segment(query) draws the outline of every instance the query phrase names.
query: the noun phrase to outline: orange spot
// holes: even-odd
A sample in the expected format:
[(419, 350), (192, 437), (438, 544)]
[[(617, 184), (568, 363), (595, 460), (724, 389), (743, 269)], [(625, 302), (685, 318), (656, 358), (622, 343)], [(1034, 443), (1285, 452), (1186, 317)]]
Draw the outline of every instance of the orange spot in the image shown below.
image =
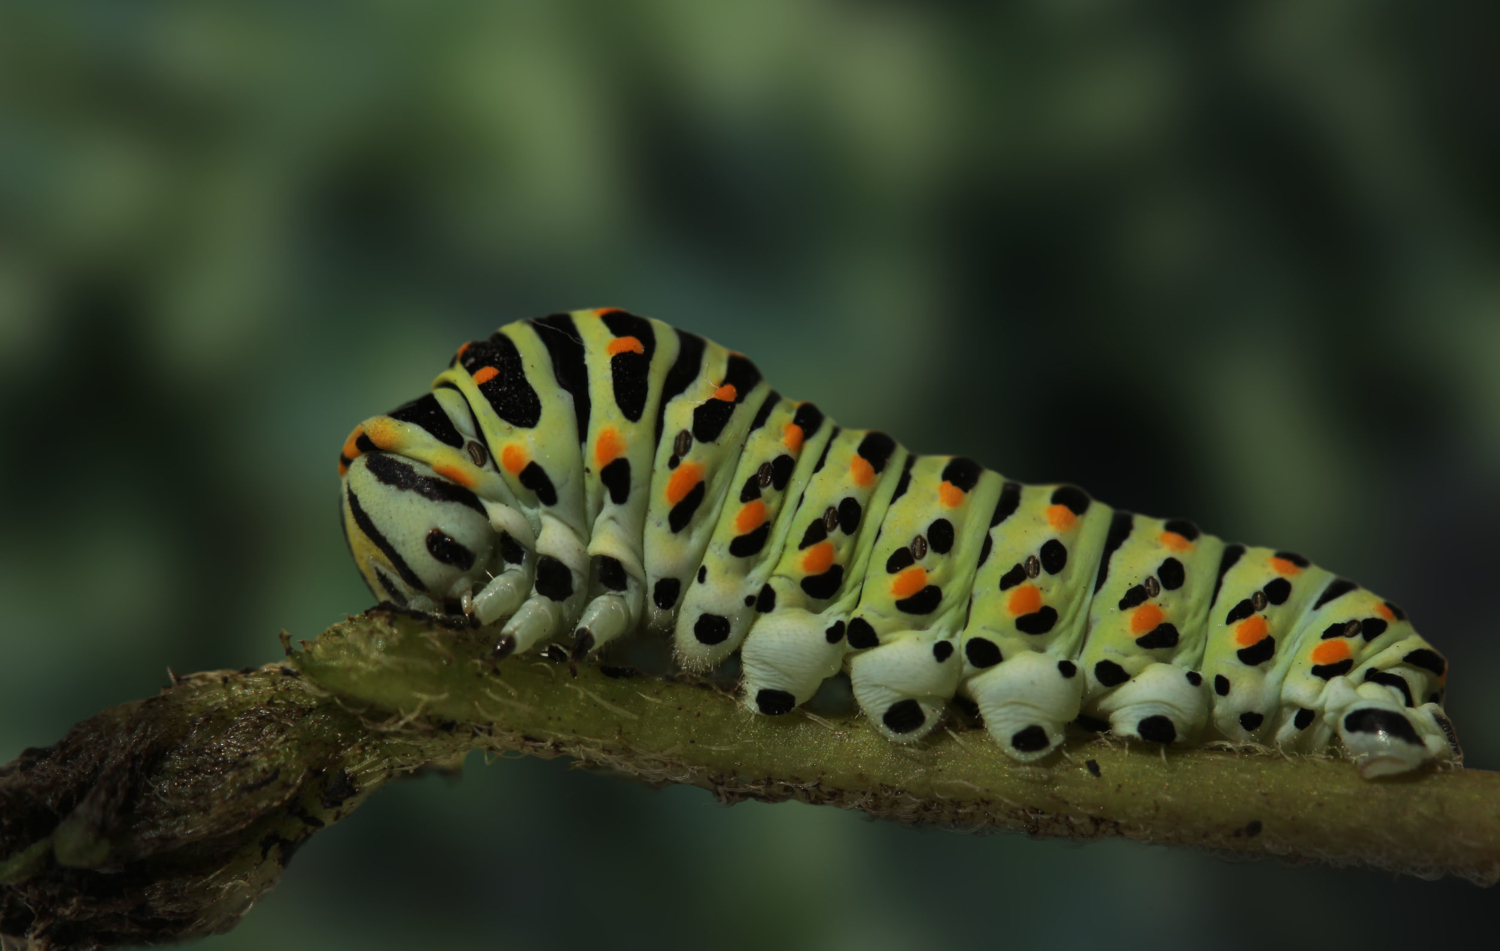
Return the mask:
[(341, 452), (344, 457), (352, 460), (363, 453), (356, 445), (359, 436), (363, 434), (363, 426), (362, 424), (355, 427), (346, 440)]
[(733, 402), (737, 396), (737, 391), (734, 385), (726, 383), (720, 386), (713, 395), (713, 398), (728, 402)]
[(472, 342), (466, 342), (460, 346), (457, 351), (457, 356), (460, 360), (468, 348), (471, 346)]
[(1159, 543), (1171, 550), (1178, 552), (1188, 551), (1194, 547), (1193, 543), (1184, 536), (1176, 532), (1164, 531), (1159, 536)]
[(341, 478), (346, 475), (349, 467), (341, 458), (338, 464), (338, 473)]
[(1285, 559), (1276, 557), (1272, 557), (1268, 561), (1269, 566), (1277, 573), (1284, 576), (1294, 576), (1300, 573), (1302, 569), (1295, 564)]
[(458, 466), (451, 464), (435, 464), (432, 469), (438, 474), (468, 488), (473, 488), (479, 480), (473, 474)]
[(819, 575), (827, 571), (833, 564), (835, 557), (834, 549), (832, 543), (826, 540), (813, 546), (803, 554), (801, 564), (802, 570), (809, 575)]
[(867, 487), (871, 485), (876, 477), (872, 464), (857, 454), (852, 458), (850, 465), (851, 476), (856, 485), (863, 487)]
[(679, 465), (669, 479), (666, 489), (665, 497), (669, 505), (675, 506), (685, 498), (701, 480), (704, 468), (700, 463), (686, 462)]
[(1383, 601), (1375, 606), (1375, 611), (1388, 621), (1396, 621), (1394, 613)]
[(1352, 654), (1351, 650), (1346, 640), (1340, 638), (1321, 642), (1311, 653), (1311, 659), (1315, 664), (1324, 665), (1335, 663), (1350, 658)]
[(595, 316), (601, 317), (607, 314), (616, 312), (620, 308), (609, 307), (601, 308), (595, 309)]
[(906, 598), (915, 594), (927, 585), (927, 571), (918, 565), (906, 569), (897, 575), (891, 586), (891, 594), (897, 598)]
[(946, 480), (938, 486), (938, 494), (941, 504), (949, 508), (956, 508), (964, 503), (966, 492)]
[(1077, 517), (1070, 508), (1061, 504), (1054, 504), (1047, 507), (1046, 514), (1048, 522), (1054, 530), (1061, 532), (1069, 530), (1074, 524)]
[(643, 354), (645, 348), (641, 341), (633, 336), (614, 338), (606, 347), (607, 352), (611, 357), (627, 352), (639, 354)]
[(1259, 642), (1267, 636), (1269, 632), (1267, 623), (1264, 617), (1260, 615), (1255, 615), (1237, 624), (1235, 628), (1234, 635), (1236, 642), (1242, 647), (1247, 647)]
[(743, 535), (753, 530), (766, 521), (767, 513), (764, 501), (756, 499), (744, 505), (736, 516), (735, 525), (737, 534)]
[(1040, 590), (1033, 584), (1023, 584), (1012, 591), (1009, 597), (1007, 607), (1010, 613), (1017, 616), (1034, 613), (1040, 609), (1043, 600)]
[(481, 368), (473, 373), (472, 377), (475, 383), (481, 385), (488, 382), (499, 375), (499, 371), (496, 367), (487, 366)]
[(613, 427), (604, 427), (600, 432), (596, 441), (595, 452), (596, 466), (601, 469), (607, 466), (625, 452), (626, 444)]
[(802, 446), (805, 436), (802, 427), (794, 424), (789, 424), (785, 427), (782, 442), (785, 447), (794, 453), (798, 452)]
[(529, 461), (527, 452), (521, 447), (515, 444), (507, 444), (503, 449), (501, 455), (501, 463), (504, 468), (513, 475), (518, 474), (525, 468)]
[(1132, 634), (1138, 636), (1148, 633), (1156, 628), (1164, 619), (1164, 612), (1156, 604), (1145, 604), (1138, 607), (1131, 613), (1130, 626)]

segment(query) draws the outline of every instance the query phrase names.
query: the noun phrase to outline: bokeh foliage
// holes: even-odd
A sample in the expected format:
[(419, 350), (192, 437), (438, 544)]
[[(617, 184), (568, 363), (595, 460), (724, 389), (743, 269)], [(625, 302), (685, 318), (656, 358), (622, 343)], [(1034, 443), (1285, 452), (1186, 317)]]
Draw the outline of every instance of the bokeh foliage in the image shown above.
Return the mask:
[[(882, 426), (919, 451), (967, 453), (1023, 480), (1073, 479), (1114, 505), (1192, 518), (1227, 537), (1299, 549), (1401, 603), (1454, 663), (1450, 708), (1474, 766), (1500, 766), (1500, 649), (1489, 631), (1500, 469), (1500, 122), (1494, 103), (1500, 7), (1460, 3), (858, 4), (844, 2), (160, 3), (17, 0), (0, 6), (0, 482), (6, 504), (0, 544), (0, 758), (55, 739), (76, 719), (157, 688), (165, 671), (258, 664), (275, 656), (280, 627), (306, 638), (370, 600), (344, 555), (334, 514), (334, 453), (352, 424), (421, 392), (458, 344), (509, 320), (571, 307), (617, 305), (684, 325), (750, 354), (778, 387), (852, 424)], [(656, 794), (547, 763), (517, 761), (389, 791), (297, 858), (281, 890), (217, 947), (529, 946), (581, 942), (896, 947), (930, 938), (1058, 943), (1173, 946), (1408, 942), (1442, 919), (1449, 935), (1487, 925), (1486, 896), (1464, 885), (1257, 866), (1143, 849), (922, 835), (794, 805), (715, 809), (694, 789)]]

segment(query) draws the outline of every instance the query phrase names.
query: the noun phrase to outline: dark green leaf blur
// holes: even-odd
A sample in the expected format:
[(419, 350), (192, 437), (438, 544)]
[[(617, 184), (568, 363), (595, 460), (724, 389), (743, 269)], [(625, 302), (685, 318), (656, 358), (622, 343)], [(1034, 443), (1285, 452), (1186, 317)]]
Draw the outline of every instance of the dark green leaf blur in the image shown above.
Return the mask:
[[(336, 451), (355, 422), (420, 394), (459, 344), (513, 319), (606, 304), (666, 319), (748, 353), (778, 388), (853, 425), (882, 427), (918, 451), (964, 453), (1025, 481), (1075, 480), (1112, 505), (1194, 520), (1224, 537), (1302, 551), (1401, 604), (1453, 664), (1449, 708), (1474, 766), (1500, 767), (1500, 643), (1493, 618), (1500, 515), (1500, 6), (1381, 2), (923, 4), (828, 2), (204, 3), (12, 2), (0, 9), (0, 762), (109, 704), (152, 694), (175, 671), (259, 664), (278, 656), (277, 631), (306, 638), (371, 601), (344, 552), (335, 511)], [(211, 949), (653, 947), (888, 949), (916, 947), (1318, 948), (1493, 940), (1493, 897), (1465, 884), (1251, 864), (1158, 849), (920, 833), (800, 805), (718, 807), (698, 790), (650, 791), (553, 761), (473, 762), (457, 786), (426, 778), (388, 791), (301, 851), (278, 891)]]

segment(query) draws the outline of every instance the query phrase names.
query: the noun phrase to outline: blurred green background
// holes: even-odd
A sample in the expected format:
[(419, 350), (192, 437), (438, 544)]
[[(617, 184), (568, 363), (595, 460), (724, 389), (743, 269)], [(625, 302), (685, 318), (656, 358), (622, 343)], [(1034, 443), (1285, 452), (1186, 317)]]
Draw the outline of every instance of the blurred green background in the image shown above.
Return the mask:
[[(16, 0), (0, 6), (0, 603), (0, 760), (55, 740), (78, 718), (161, 687), (167, 672), (257, 664), (278, 656), (277, 631), (305, 638), (371, 601), (343, 550), (335, 514), (335, 453), (353, 423), (421, 393), (458, 344), (508, 321), (561, 309), (612, 305), (663, 318), (749, 353), (784, 394), (811, 399), (846, 424), (883, 427), (918, 451), (967, 453), (1026, 481), (1075, 480), (1114, 505), (1197, 521), (1226, 537), (1301, 550), (1402, 604), (1453, 662), (1449, 707), (1474, 767), (1500, 767), (1500, 647), (1490, 621), (1500, 515), (1500, 112), (1500, 6), (1361, 2), (949, 4), (790, 2), (171, 4)], [(1127, 948), (1392, 946), (1492, 933), (1494, 896), (1460, 883), (1222, 861), (1184, 851), (916, 832), (800, 805), (717, 807), (699, 790), (652, 791), (540, 761), (474, 762), (456, 787), (425, 778), (388, 791), (298, 854), (281, 887), (236, 931), (201, 948), (664, 946), (890, 948), (960, 943)]]

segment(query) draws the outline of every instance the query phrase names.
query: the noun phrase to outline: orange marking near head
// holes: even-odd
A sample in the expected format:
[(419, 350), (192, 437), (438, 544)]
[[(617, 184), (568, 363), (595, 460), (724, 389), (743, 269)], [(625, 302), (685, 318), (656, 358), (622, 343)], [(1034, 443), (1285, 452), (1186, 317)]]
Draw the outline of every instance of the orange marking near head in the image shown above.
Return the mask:
[(861, 487), (868, 487), (874, 482), (875, 474), (872, 464), (856, 453), (850, 462), (850, 473), (855, 484)]
[(734, 385), (726, 383), (717, 388), (712, 398), (728, 402), (733, 402), (737, 396), (737, 390)]
[(1259, 642), (1269, 634), (1268, 624), (1264, 617), (1260, 615), (1253, 616), (1237, 624), (1234, 631), (1235, 641), (1242, 647), (1247, 647)]
[(782, 444), (793, 453), (800, 452), (805, 436), (802, 427), (792, 423), (786, 426), (783, 433)]
[(344, 457), (352, 460), (363, 453), (356, 445), (359, 436), (363, 434), (363, 424), (356, 426), (347, 438), (342, 448), (341, 452)]
[(967, 494), (961, 489), (946, 480), (938, 486), (938, 494), (940, 503), (947, 508), (956, 508), (963, 504)]
[(1165, 618), (1164, 612), (1156, 604), (1145, 604), (1138, 607), (1131, 613), (1130, 626), (1132, 634), (1137, 636), (1152, 632)]
[(1322, 642), (1313, 649), (1310, 656), (1314, 663), (1320, 665), (1332, 664), (1352, 657), (1352, 652), (1346, 640), (1339, 638)]
[(491, 366), (487, 366), (479, 369), (472, 374), (474, 382), (481, 385), (488, 382), (499, 375), (499, 370)]
[(435, 464), (432, 469), (438, 474), (468, 488), (474, 488), (478, 482), (477, 476), (458, 465), (450, 464)]
[(525, 449), (515, 444), (507, 444), (503, 449), (501, 455), (501, 465), (509, 472), (514, 475), (518, 474), (525, 468), (529, 461), (528, 455)]
[(1164, 531), (1159, 535), (1158, 542), (1169, 549), (1178, 552), (1184, 552), (1192, 549), (1195, 545), (1184, 536), (1176, 532)]
[(605, 427), (600, 430), (595, 447), (595, 456), (596, 466), (601, 469), (607, 466), (625, 452), (626, 444), (617, 431), (612, 427)]
[(1267, 560), (1269, 565), (1276, 573), (1285, 576), (1294, 576), (1300, 573), (1302, 569), (1292, 562), (1282, 558), (1273, 557)]
[(1375, 611), (1388, 621), (1394, 622), (1396, 618), (1394, 613), (1383, 601), (1375, 606)]
[(457, 351), (457, 356), (461, 361), (461, 359), (466, 351), (471, 345), (472, 341), (470, 342), (466, 342), (459, 347)]
[(607, 352), (611, 357), (627, 352), (639, 354), (643, 354), (645, 349), (643, 343), (637, 338), (633, 336), (614, 338), (606, 347)]
[(893, 581), (890, 589), (893, 596), (897, 598), (906, 598), (915, 594), (927, 585), (927, 573), (925, 569), (919, 566), (913, 566), (900, 572)]
[(802, 556), (801, 565), (803, 571), (809, 575), (821, 575), (833, 565), (835, 558), (834, 548), (831, 542), (825, 540), (809, 548)]
[(759, 499), (755, 499), (743, 506), (736, 516), (735, 525), (737, 534), (743, 535), (755, 529), (766, 521), (767, 513), (765, 502)]
[(670, 477), (666, 488), (665, 497), (669, 505), (675, 506), (685, 498), (702, 479), (704, 468), (701, 464), (693, 462), (685, 462), (680, 464)]
[(1046, 510), (1046, 515), (1049, 525), (1055, 530), (1061, 532), (1071, 529), (1075, 523), (1077, 517), (1068, 506), (1060, 504), (1052, 504)]
[(1008, 599), (1007, 608), (1010, 613), (1017, 616), (1034, 613), (1042, 606), (1043, 600), (1040, 590), (1033, 584), (1023, 584), (1012, 591)]

